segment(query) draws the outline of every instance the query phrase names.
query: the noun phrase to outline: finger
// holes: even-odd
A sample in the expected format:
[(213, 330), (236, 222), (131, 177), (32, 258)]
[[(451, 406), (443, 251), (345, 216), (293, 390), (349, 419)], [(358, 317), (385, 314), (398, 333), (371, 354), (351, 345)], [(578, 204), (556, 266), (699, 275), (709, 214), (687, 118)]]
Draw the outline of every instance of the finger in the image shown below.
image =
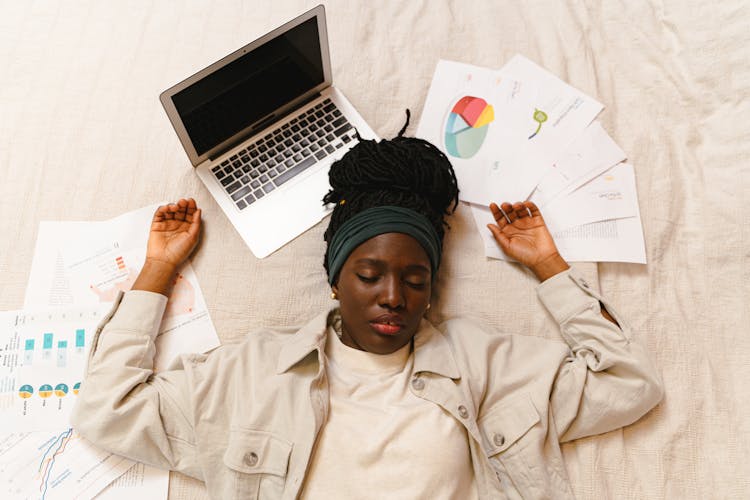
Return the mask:
[(181, 221), (185, 221), (192, 222), (192, 216), (197, 208), (195, 200), (191, 198), (186, 199), (182, 197), (176, 204), (178, 209), (175, 213), (175, 219)]
[(512, 219), (509, 217), (508, 212), (501, 207), (500, 206), (500, 211), (501, 211), (505, 221), (507, 221), (508, 224), (512, 223)]
[(162, 205), (157, 208), (155, 212), (153, 217), (152, 222), (162, 222), (164, 219), (164, 214), (166, 210), (166, 206)]
[(196, 206), (195, 202), (192, 198), (186, 199), (183, 198), (178, 201), (177, 204), (179, 208), (175, 215), (175, 219), (182, 221), (190, 221), (188, 215), (194, 213)]
[(526, 200), (524, 204), (532, 217), (539, 216), (541, 216), (541, 213), (539, 209), (536, 204), (532, 201), (531, 201)]
[(177, 209), (174, 213), (174, 219), (177, 220), (181, 221), (185, 221), (186, 215), (186, 203), (183, 205), (184, 200), (180, 200), (177, 205)]
[(187, 221), (192, 222), (192, 218), (197, 209), (198, 211), (197, 205), (194, 199), (190, 198), (187, 200), (186, 219)]
[(510, 224), (510, 220), (505, 212), (495, 203), (491, 203), (489, 207), (494, 219), (501, 230), (506, 224)]
[(166, 221), (167, 220), (171, 220), (175, 219), (175, 215), (178, 211), (179, 209), (179, 205), (178, 205), (174, 203), (167, 205), (167, 208), (164, 213)]
[(513, 210), (515, 214), (517, 219), (522, 219), (520, 218), (528, 217), (529, 215), (524, 204), (520, 202), (517, 202), (513, 204)]
[(505, 203), (502, 203), (501, 208), (507, 216), (508, 220), (512, 223), (518, 218), (513, 207), (514, 206), (507, 202), (503, 202)]

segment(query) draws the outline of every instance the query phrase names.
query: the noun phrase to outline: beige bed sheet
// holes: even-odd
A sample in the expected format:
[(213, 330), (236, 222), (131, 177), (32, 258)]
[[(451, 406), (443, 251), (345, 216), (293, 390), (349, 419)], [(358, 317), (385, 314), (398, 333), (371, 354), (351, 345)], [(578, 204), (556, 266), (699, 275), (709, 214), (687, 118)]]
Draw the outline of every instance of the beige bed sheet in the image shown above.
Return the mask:
[[(658, 361), (667, 387), (665, 401), (634, 426), (563, 446), (574, 491), (579, 499), (701, 498), (747, 498), (750, 494), (750, 319), (748, 297), (750, 154), (750, 9), (746, 1), (519, 1), (338, 1), (326, 2), (335, 82), (380, 136), (393, 136), (402, 125), (407, 106), (419, 117), (436, 62), (440, 57), (497, 68), (517, 52), (525, 55), (606, 104), (600, 119), (635, 167), (649, 264), (577, 264), (619, 307)], [(221, 339), (228, 342), (261, 325), (300, 323), (331, 304), (322, 267), (322, 223), (265, 260), (254, 258), (195, 175), (157, 100), (160, 91), (316, 3), (307, 1), (102, 2), (0, 1), (0, 309), (21, 308), (40, 220), (101, 220), (160, 200), (192, 195), (204, 209), (205, 234), (193, 263)], [(505, 331), (556, 338), (557, 330), (534, 296), (534, 278), (515, 265), (486, 260), (470, 212), (463, 206), (452, 220), (433, 320), (459, 315), (477, 316)], [(172, 473), (169, 498), (199, 498), (206, 495), (200, 482)]]

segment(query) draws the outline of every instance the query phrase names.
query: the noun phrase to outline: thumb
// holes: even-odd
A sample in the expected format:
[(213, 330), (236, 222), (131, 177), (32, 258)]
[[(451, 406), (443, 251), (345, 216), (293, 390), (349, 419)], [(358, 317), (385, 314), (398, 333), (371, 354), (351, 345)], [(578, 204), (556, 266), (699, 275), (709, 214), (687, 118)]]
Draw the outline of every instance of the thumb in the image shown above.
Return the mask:
[(201, 222), (201, 209), (197, 209), (193, 215), (193, 219), (189, 227), (188, 232), (191, 237), (197, 238), (200, 230)]

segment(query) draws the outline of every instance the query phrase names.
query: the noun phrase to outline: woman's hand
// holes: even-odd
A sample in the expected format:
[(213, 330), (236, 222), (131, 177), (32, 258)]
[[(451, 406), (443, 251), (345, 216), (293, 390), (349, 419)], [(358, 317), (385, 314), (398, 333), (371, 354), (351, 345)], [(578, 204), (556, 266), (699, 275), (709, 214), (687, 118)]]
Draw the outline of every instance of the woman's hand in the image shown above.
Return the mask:
[(195, 200), (191, 199), (180, 199), (177, 203), (161, 206), (156, 211), (152, 220), (148, 242), (145, 263), (133, 286), (133, 290), (146, 290), (167, 295), (176, 269), (187, 259), (199, 240), (201, 221), (201, 211), (196, 205)]
[(177, 203), (161, 206), (156, 210), (151, 225), (147, 248), (146, 260), (162, 263), (176, 268), (186, 260), (198, 242), (199, 236), (201, 211), (197, 207), (195, 201), (191, 199), (180, 199)]
[(536, 205), (531, 201), (513, 203), (504, 202), (500, 207), (494, 203), (490, 204), (490, 209), (497, 224), (488, 224), (489, 229), (505, 254), (527, 266), (537, 277), (541, 282), (569, 268), (568, 264), (560, 256), (549, 231)]

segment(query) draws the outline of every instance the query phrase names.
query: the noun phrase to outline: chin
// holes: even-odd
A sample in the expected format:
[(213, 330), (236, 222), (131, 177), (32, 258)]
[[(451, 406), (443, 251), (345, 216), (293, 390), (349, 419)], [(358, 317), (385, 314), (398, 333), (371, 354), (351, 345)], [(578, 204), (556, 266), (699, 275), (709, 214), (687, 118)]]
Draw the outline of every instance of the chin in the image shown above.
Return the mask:
[(403, 331), (395, 335), (384, 335), (375, 333), (370, 330), (365, 338), (359, 344), (365, 351), (377, 354), (391, 354), (410, 342), (416, 332)]

